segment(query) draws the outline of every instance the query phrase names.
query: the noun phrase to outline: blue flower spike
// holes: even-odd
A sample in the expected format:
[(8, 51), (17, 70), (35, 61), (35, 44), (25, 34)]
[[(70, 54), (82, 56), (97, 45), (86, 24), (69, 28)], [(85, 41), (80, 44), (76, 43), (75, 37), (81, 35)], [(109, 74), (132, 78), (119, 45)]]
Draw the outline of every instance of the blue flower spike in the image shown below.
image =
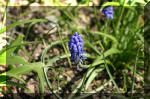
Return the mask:
[(106, 7), (102, 10), (102, 14), (104, 14), (105, 15), (107, 19), (113, 19), (113, 7), (112, 6), (108, 6)]
[[(86, 58), (84, 54), (83, 47), (83, 42), (84, 42), (82, 38), (82, 35), (78, 35), (78, 34), (76, 31), (75, 33), (70, 39), (69, 43), (68, 43), (70, 54), (71, 52), (71, 61), (77, 63), (78, 64), (82, 63), (80, 64), (84, 64), (82, 60), (85, 60)], [(77, 68), (79, 69), (78, 65)]]

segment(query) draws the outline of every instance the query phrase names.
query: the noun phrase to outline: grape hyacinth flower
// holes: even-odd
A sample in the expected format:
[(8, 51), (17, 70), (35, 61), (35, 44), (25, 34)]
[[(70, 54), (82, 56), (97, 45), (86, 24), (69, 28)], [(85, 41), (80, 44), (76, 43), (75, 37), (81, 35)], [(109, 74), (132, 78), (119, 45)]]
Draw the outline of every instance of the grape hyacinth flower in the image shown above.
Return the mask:
[(112, 6), (109, 6), (105, 7), (102, 11), (102, 12), (107, 18), (108, 19), (113, 19), (113, 7)]
[(71, 54), (71, 61), (77, 63), (78, 64), (79, 63), (83, 64), (82, 58), (83, 59), (85, 60), (86, 58), (84, 54), (83, 47), (83, 41), (82, 37), (81, 39), (82, 35), (78, 35), (78, 34), (76, 31), (75, 33), (70, 39), (69, 44), (68, 42), (70, 52)]

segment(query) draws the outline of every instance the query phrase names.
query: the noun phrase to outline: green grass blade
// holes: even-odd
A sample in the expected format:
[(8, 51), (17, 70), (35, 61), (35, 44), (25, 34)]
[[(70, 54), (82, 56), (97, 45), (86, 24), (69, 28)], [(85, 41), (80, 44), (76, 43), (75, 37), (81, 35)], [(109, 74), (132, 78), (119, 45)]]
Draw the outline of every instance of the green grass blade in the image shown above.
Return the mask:
[(59, 37), (61, 41), (61, 43), (64, 49), (66, 56), (67, 54), (67, 59), (71, 68), (72, 68), (72, 64), (68, 55), (69, 53), (67, 50), (67, 49), (62, 38), (62, 36), (60, 32), (59, 27), (57, 26)]
[(6, 59), (7, 63), (7, 65), (10, 64), (8, 65), (21, 64), (26, 64), (28, 62), (23, 58), (25, 57), (17, 56), (7, 56), (7, 61)]
[(100, 72), (104, 70), (104, 66), (100, 65), (99, 66), (99, 67), (95, 69), (89, 77), (87, 81), (85, 86), (85, 90), (87, 90), (89, 85), (90, 85), (90, 84), (99, 73)]
[(32, 24), (31, 22), (27, 29), (25, 36), (25, 39), (24, 40), (26, 41), (28, 37), (31, 27), (36, 23), (38, 22), (33, 22)]
[[(111, 55), (120, 53), (120, 51), (119, 50), (115, 48), (112, 48), (104, 52), (104, 55), (106, 57), (110, 56)], [(102, 56), (101, 56), (97, 57), (98, 58), (94, 61), (96, 62), (102, 59), (104, 57)]]
[[(34, 41), (32, 42), (27, 42), (16, 44), (12, 46), (13, 45), (9, 46), (8, 46), (4, 48), (0, 51), (0, 55), (7, 51), (11, 50), (10, 54), (12, 51), (13, 53), (12, 48), (17, 49), (15, 48), (22, 45), (33, 44), (40, 43), (42, 41), (35, 41), (37, 42)], [(7, 55), (8, 57), (8, 54)]]
[(0, 75), (1, 76), (5, 76), (6, 77), (7, 76), (12, 77), (19, 80), (24, 83), (26, 83), (22, 78), (17, 75), (5, 72), (1, 74)]
[(62, 99), (60, 96), (53, 92), (53, 88), (51, 84), (48, 79), (47, 74), (47, 68), (43, 68), (43, 71), (45, 79), (49, 89), (58, 99)]
[(44, 93), (44, 83), (45, 79), (44, 78), (44, 74), (42, 68), (37, 68), (37, 70), (36, 70), (38, 74), (39, 80), (39, 88), (40, 92), (39, 90), (40, 94), (40, 98), (43, 99)]
[(98, 92), (105, 88), (111, 81), (110, 79), (109, 81), (105, 83), (105, 84), (94, 90), (83, 94), (83, 95), (80, 96), (75, 98), (76, 99), (85, 99), (85, 98)]
[(136, 69), (138, 58), (139, 53), (140, 49), (140, 47), (137, 52), (135, 63), (133, 71), (132, 84), (132, 86), (131, 91), (133, 97), (134, 85), (135, 81)]
[(33, 19), (31, 20), (26, 20), (14, 23), (5, 27), (0, 30), (0, 34), (8, 30), (8, 29), (16, 27), (18, 25), (29, 23), (34, 22), (48, 22), (50, 20), (40, 19)]
[(41, 59), (42, 62), (45, 63), (45, 56), (50, 48), (56, 45), (61, 44), (61, 41), (57, 41), (53, 42), (45, 48), (42, 54)]
[(85, 79), (87, 79), (91, 73), (94, 69), (95, 68), (90, 68), (81, 80), (77, 87), (72, 91), (72, 93), (68, 98), (68, 99), (72, 99), (74, 97), (75, 93), (77, 93), (80, 88), (81, 90), (81, 88), (84, 83)]
[(124, 10), (125, 0), (122, 5), (118, 7), (119, 9), (118, 8), (119, 12), (119, 13), (118, 17), (119, 15), (117, 22), (116, 21), (115, 32), (117, 37), (118, 37), (119, 31), (118, 32), (119, 28), (118, 30), (121, 20), (121, 19), (123, 15)]
[(108, 66), (107, 65), (104, 54), (103, 53), (103, 57), (105, 62), (105, 67), (109, 76), (115, 87), (118, 93), (121, 93), (119, 89), (119, 88), (114, 80), (112, 75), (110, 71)]
[(116, 48), (118, 44), (119, 44), (117, 39), (113, 36), (111, 34), (100, 32), (94, 32), (94, 34), (97, 34), (108, 38), (112, 40), (113, 42), (112, 47)]
[(7, 10), (8, 6), (10, 0), (8, 0), (6, 4), (6, 6), (5, 10), (3, 14), (2, 27), (1, 27), (2, 29), (5, 25), (6, 21)]
[(102, 55), (101, 52), (94, 47), (93, 44), (92, 44), (86, 39), (84, 39), (85, 45), (86, 46), (89, 48), (90, 48), (98, 54), (99, 56)]
[(114, 70), (116, 70), (115, 66), (111, 63), (112, 62), (108, 60), (103, 61), (105, 60), (98, 60), (100, 61), (96, 61), (91, 64), (85, 66), (88, 68), (89, 68), (102, 64), (106, 63), (104, 62), (106, 61), (107, 65), (108, 64), (113, 67)]
[(39, 62), (37, 63), (26, 63), (25, 65), (21, 66), (19, 66), (8, 71), (1, 74), (0, 75), (4, 75), (8, 76), (13, 77), (25, 83), (25, 82), (21, 77), (20, 79), (20, 75), (25, 74), (26, 74), (31, 71), (33, 71), (31, 70), (37, 71), (37, 69), (42, 67), (45, 65), (43, 63)]
[[(5, 48), (11, 47), (15, 45), (17, 45), (21, 43), (23, 39), (23, 35), (22, 34), (18, 36), (16, 40), (7, 47)], [(7, 56), (11, 56), (12, 53), (13, 55), (13, 53), (16, 49), (18, 46), (12, 48), (11, 49), (6, 51), (7, 52)]]
[(0, 54), (0, 65), (5, 65), (6, 63), (6, 50), (4, 53)]

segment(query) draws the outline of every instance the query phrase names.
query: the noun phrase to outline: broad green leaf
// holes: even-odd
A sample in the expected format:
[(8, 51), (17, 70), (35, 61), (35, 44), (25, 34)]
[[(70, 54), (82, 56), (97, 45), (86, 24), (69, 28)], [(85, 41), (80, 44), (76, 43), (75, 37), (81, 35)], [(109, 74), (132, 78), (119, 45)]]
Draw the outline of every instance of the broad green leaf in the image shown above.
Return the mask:
[(0, 92), (2, 92), (3, 91), (0, 87)]
[(115, 54), (120, 53), (120, 51), (119, 50), (115, 48), (112, 48), (108, 50), (104, 53), (105, 57)]
[(44, 91), (44, 80), (45, 82), (44, 75), (43, 68), (37, 68), (36, 70), (38, 74), (39, 80), (39, 88), (41, 96), (39, 97), (43, 97)]
[[(38, 74), (40, 85), (39, 83), (40, 86), (39, 87), (41, 95), (41, 98), (43, 96), (44, 92), (44, 81), (45, 81), (44, 77), (43, 73), (44, 75), (43, 70), (44, 64), (40, 62), (34, 63), (26, 63), (23, 58), (21, 57), (16, 57), (18, 56), (14, 57), (17, 59), (17, 58), (21, 59), (20, 62), (23, 61), (21, 62), (25, 63), (23, 66), (20, 66), (12, 69), (7, 72), (6, 72), (0, 75), (4, 75), (4, 74), (8, 76), (13, 77), (19, 80), (20, 80), (25, 83), (25, 81), (21, 78), (19, 77), (23, 74), (26, 74), (31, 71), (33, 70), (37, 72)], [(13, 64), (15, 63), (16, 65), (16, 62), (9, 62)], [(14, 84), (22, 87), (25, 87), (17, 84), (16, 84)]]
[[(107, 57), (114, 54), (120, 53), (120, 51), (119, 50), (115, 48), (112, 48), (104, 52), (104, 55), (106, 57)], [(98, 58), (94, 61), (96, 62), (102, 59), (104, 57), (102, 56), (101, 56), (97, 57)]]
[(40, 68), (41, 70), (44, 65), (43, 63), (39, 62), (35, 63), (27, 63), (22, 66), (19, 66), (8, 71), (1, 74), (0, 75), (4, 75), (16, 78), (17, 79), (22, 81), (23, 83), (24, 81), (20, 76), (20, 75), (25, 74), (26, 74), (31, 71), (33, 70), (36, 71)]
[(18, 75), (25, 74), (33, 70), (35, 70), (36, 72), (37, 68), (40, 68), (44, 66), (44, 64), (39, 62), (37, 63), (28, 63), (22, 66), (17, 67), (12, 69), (6, 73), (8, 75), (13, 74)]
[(89, 69), (82, 79), (81, 79), (79, 84), (77, 86), (73, 91), (72, 94), (67, 98), (70, 99), (74, 99), (72, 98), (74, 97), (75, 93), (78, 93), (78, 90), (83, 86), (85, 81), (89, 76), (94, 69), (94, 66), (93, 68), (89, 68)]
[(4, 75), (0, 75), (0, 86), (6, 86), (6, 76)]
[[(137, 6), (136, 3), (139, 3), (144, 6), (146, 5), (146, 2), (143, 0), (132, 0), (132, 2), (130, 6)], [(147, 1), (148, 3), (148, 0)]]
[(6, 50), (4, 53), (0, 54), (0, 65), (5, 65), (6, 63)]
[(85, 92), (89, 94), (84, 94), (73, 99), (87, 99), (84, 97), (87, 97), (96, 93), (97, 93), (106, 87), (111, 81), (110, 79), (109, 81), (102, 85), (98, 88), (89, 92)]
[[(8, 46), (9, 47), (11, 47), (15, 45), (20, 44), (23, 39), (23, 35), (21, 33), (21, 36), (20, 34), (18, 38), (17, 36), (17, 38), (13, 43)], [(7, 51), (7, 56), (9, 56), (14, 52), (17, 47), (18, 46), (12, 48), (8, 50)]]
[(117, 39), (113, 36), (110, 34), (105, 33), (101, 32), (94, 32), (94, 34), (97, 34), (108, 38), (112, 40), (113, 42), (112, 47), (116, 48), (118, 44), (119, 44)]
[(102, 55), (101, 52), (94, 47), (93, 44), (92, 44), (86, 39), (84, 39), (85, 43), (85, 47), (86, 46), (90, 48), (94, 51), (99, 55)]
[(105, 58), (104, 53), (103, 55), (103, 59), (104, 57), (105, 64), (104, 64), (107, 72), (115, 87), (118, 93), (122, 93), (121, 92), (113, 77), (113, 75), (111, 73), (106, 61)]
[(102, 64), (106, 63), (105, 62), (106, 61), (107, 65), (108, 64), (113, 67), (114, 70), (116, 70), (116, 69), (112, 63), (110, 62), (112, 61), (106, 60), (104, 62), (104, 60), (98, 60), (100, 61), (96, 61), (89, 65), (86, 65), (87, 68), (89, 68)]
[[(63, 58), (67, 58), (67, 55), (66, 54), (60, 55), (54, 57), (47, 61), (49, 62), (46, 64), (51, 65), (58, 60)], [(70, 54), (69, 55), (70, 57)]]
[(85, 90), (87, 90), (89, 85), (90, 85), (90, 84), (99, 73), (100, 72), (104, 70), (104, 66), (100, 65), (99, 67), (94, 70), (93, 71), (87, 81), (85, 86)]
[(9, 74), (7, 75), (5, 71), (4, 73), (0, 74), (0, 76), (5, 76), (6, 77), (7, 76), (15, 78), (23, 82), (23, 83), (27, 83), (19, 76), (14, 74)]
[(97, 58), (97, 56), (93, 56), (89, 53), (84, 53), (87, 58), (93, 59)]
[(17, 56), (7, 56), (7, 64), (12, 64), (10, 65), (17, 64), (23, 64), (27, 63), (25, 59), (23, 58), (25, 57)]
[[(37, 42), (34, 41), (32, 42), (25, 42), (21, 43), (11, 46), (11, 45), (4, 48), (0, 51), (0, 55), (3, 54), (6, 50), (6, 52), (12, 49), (13, 48), (15, 48), (15, 50), (18, 46), (30, 44), (37, 44), (42, 42), (40, 41), (35, 41)], [(9, 55), (8, 53), (7, 56)]]

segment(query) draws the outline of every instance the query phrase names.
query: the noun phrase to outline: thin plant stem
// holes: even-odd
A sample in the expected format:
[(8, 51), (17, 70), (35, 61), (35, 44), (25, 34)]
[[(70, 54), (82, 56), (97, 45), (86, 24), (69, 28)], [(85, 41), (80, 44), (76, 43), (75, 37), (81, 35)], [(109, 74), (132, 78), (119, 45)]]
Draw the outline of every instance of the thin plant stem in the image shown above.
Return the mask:
[(104, 90), (104, 87), (108, 85), (111, 81), (110, 79), (108, 82), (107, 82), (103, 85), (96, 89), (89, 92), (87, 93), (89, 94), (84, 94), (74, 99), (85, 99), (85, 98), (94, 94), (102, 90), (103, 88)]
[(89, 68), (89, 69), (82, 79), (78, 85), (72, 93), (68, 98), (69, 99), (73, 99), (73, 98), (76, 92), (77, 93), (79, 90), (80, 88), (80, 91), (82, 86), (83, 88), (83, 85), (87, 77), (89, 77), (89, 76), (94, 69), (94, 66), (93, 68)]
[(49, 89), (58, 99), (62, 99), (60, 96), (53, 92), (53, 90), (52, 86), (49, 82), (45, 69), (47, 68), (43, 68), (44, 75), (47, 85)]
[(101, 28), (100, 27), (100, 23), (98, 19), (96, 7), (94, 5), (94, 14), (96, 23), (98, 30), (99, 32)]
[(8, 0), (6, 5), (5, 12), (4, 10), (3, 16), (2, 27), (1, 27), (2, 29), (5, 25), (6, 21), (7, 10), (9, 2), (9, 0)]
[(105, 57), (103, 52), (103, 55), (105, 66), (107, 72), (114, 85), (117, 90), (118, 93), (121, 93), (115, 81), (114, 80), (112, 75), (107, 64), (106, 63)]
[(132, 87), (131, 92), (133, 97), (133, 95), (134, 85), (136, 72), (136, 68), (137, 64), (138, 56), (140, 48), (139, 48), (137, 52), (135, 63), (133, 71), (132, 83)]
[(70, 68), (72, 68), (72, 65), (67, 51), (67, 48), (66, 48), (61, 35), (59, 30), (59, 26), (57, 26), (57, 28), (59, 36), (60, 39), (63, 47), (66, 55), (67, 55), (68, 63), (69, 61)]
[(119, 24), (121, 20), (124, 10), (124, 8), (125, 0), (124, 0), (123, 4), (120, 5), (122, 6), (118, 6), (122, 8), (119, 10), (121, 10), (118, 16), (119, 16), (116, 24), (115, 33), (118, 34), (118, 31), (117, 31), (119, 27)]
[[(46, 81), (47, 85), (49, 89), (52, 93), (53, 94), (59, 99), (62, 99), (60, 96), (53, 92), (53, 88), (48, 79), (47, 74), (45, 70), (47, 69), (45, 68), (43, 68), (44, 77)], [(44, 45), (46, 46), (44, 39), (42, 39)], [(43, 60), (42, 61), (43, 63)]]

